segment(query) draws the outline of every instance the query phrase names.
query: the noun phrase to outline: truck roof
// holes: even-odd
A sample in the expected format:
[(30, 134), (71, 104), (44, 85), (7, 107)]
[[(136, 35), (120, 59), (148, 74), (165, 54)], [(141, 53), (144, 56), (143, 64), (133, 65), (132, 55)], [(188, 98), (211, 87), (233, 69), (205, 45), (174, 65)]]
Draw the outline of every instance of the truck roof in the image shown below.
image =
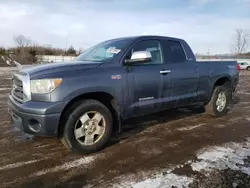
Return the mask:
[(170, 39), (180, 41), (184, 40), (183, 39), (171, 37), (158, 35), (139, 35), (137, 36), (133, 36), (123, 37), (111, 39), (111, 40), (115, 40), (130, 39), (134, 40), (141, 39), (146, 39), (155, 38)]
[(172, 37), (167, 36), (155, 35), (142, 35), (140, 36), (135, 36), (135, 38), (159, 38), (168, 39), (177, 40), (181, 40), (183, 39)]

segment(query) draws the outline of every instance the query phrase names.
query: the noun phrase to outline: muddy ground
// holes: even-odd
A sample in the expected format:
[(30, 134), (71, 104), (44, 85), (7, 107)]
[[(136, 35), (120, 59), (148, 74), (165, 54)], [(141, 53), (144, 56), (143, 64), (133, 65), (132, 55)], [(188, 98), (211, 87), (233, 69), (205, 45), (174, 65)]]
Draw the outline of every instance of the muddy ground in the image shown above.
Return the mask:
[[(226, 148), (225, 144), (230, 143), (245, 143), (250, 137), (250, 74), (242, 71), (240, 79), (239, 90), (234, 96), (233, 102), (226, 116), (219, 118), (211, 117), (205, 114), (203, 108), (181, 108), (160, 113), (145, 117), (138, 118), (127, 121), (122, 134), (112, 139), (109, 145), (103, 150), (97, 153), (89, 155), (81, 155), (69, 152), (58, 139), (35, 137), (20, 132), (11, 125), (7, 111), (7, 100), (11, 85), (10, 77), (13, 69), (0, 68), (0, 125), (1, 129), (0, 136), (0, 187), (37, 187), (150, 187), (156, 187), (153, 180), (160, 175), (165, 179), (159, 187), (175, 187), (187, 186), (195, 188), (198, 187), (250, 187), (250, 175), (237, 169), (227, 168), (215, 168), (209, 173), (203, 173), (193, 170), (190, 161), (200, 161), (198, 153), (207, 148), (222, 146)], [(245, 157), (243, 166), (246, 170), (250, 165), (250, 159), (244, 153), (243, 159)], [(242, 146), (242, 150), (233, 149), (227, 150), (236, 154), (249, 146)], [(146, 182), (154, 184), (136, 184), (136, 183), (152, 178)], [(228, 155), (224, 157), (232, 160)]]

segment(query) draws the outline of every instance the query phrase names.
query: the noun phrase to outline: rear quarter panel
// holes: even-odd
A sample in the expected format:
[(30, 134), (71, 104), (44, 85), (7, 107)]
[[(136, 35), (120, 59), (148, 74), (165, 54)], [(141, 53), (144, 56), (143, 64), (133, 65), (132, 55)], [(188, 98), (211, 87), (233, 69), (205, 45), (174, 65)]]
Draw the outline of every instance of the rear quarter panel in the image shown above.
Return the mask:
[(232, 86), (236, 86), (238, 82), (239, 76), (239, 74), (236, 68), (237, 62), (235, 61), (197, 61), (197, 62), (199, 69), (199, 79), (198, 96), (200, 96), (200, 97), (199, 101), (209, 101), (211, 97), (214, 86), (216, 82), (220, 79), (225, 77), (229, 79), (231, 81), (232, 85)]

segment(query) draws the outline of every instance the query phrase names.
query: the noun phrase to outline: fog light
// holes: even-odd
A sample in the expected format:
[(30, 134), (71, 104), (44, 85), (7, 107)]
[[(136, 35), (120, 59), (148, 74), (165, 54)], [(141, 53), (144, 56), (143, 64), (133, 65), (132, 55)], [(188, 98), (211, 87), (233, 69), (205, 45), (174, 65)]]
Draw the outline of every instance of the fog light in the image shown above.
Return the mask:
[(41, 129), (41, 125), (37, 120), (33, 119), (31, 119), (30, 121), (29, 119), (29, 124), (28, 125), (29, 129), (33, 131), (34, 132), (39, 132)]

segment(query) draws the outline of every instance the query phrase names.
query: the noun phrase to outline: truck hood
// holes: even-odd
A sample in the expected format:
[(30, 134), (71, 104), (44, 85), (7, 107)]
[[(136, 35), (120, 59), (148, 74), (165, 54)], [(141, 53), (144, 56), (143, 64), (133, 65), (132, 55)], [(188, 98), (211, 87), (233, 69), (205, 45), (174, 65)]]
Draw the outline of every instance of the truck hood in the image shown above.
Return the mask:
[(37, 65), (21, 69), (21, 72), (24, 72), (29, 74), (31, 79), (38, 78), (42, 78), (48, 76), (50, 77), (57, 76), (66, 72), (69, 73), (80, 72), (84, 70), (95, 68), (101, 64), (100, 62), (95, 62), (75, 61), (71, 61), (71, 62), (51, 63), (41, 65)]

